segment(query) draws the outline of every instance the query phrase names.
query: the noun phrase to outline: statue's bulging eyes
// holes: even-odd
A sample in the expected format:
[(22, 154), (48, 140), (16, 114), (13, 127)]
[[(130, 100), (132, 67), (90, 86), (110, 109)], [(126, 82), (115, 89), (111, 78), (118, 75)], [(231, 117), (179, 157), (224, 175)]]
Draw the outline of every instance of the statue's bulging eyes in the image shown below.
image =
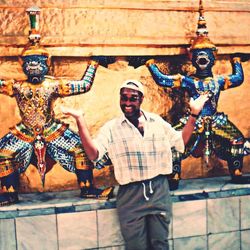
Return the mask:
[(40, 63), (46, 63), (48, 59), (46, 56), (38, 55), (30, 55), (32, 56), (27, 56), (23, 57), (24, 64), (25, 63), (29, 63), (33, 62)]

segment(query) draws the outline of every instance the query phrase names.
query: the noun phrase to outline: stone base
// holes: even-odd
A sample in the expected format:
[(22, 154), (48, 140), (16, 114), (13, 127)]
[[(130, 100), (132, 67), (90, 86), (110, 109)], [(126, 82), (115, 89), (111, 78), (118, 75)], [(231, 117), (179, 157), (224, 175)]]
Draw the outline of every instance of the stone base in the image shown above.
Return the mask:
[[(66, 191), (62, 192), (21, 194), (19, 204), (0, 208), (0, 249), (70, 249), (110, 249), (121, 250), (125, 249), (123, 239), (121, 235), (116, 212), (116, 198), (107, 201), (90, 199), (86, 200), (79, 199), (79, 191)], [(250, 240), (250, 185), (239, 185), (231, 184), (228, 177), (215, 177), (217, 178), (195, 179), (181, 181), (179, 190), (172, 192), (173, 208), (173, 218), (170, 227), (169, 241), (171, 250), (185, 249), (240, 249), (244, 250), (249, 249)]]

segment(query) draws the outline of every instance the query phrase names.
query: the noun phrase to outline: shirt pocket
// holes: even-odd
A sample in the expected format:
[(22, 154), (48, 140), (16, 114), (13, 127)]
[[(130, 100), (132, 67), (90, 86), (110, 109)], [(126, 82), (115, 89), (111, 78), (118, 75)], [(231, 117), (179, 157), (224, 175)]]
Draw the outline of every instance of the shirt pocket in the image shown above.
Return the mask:
[(170, 147), (170, 145), (167, 139), (167, 135), (165, 133), (164, 129), (160, 126), (151, 126), (153, 127), (149, 128), (149, 132), (145, 138), (146, 143), (147, 147), (147, 152), (151, 155), (153, 155), (155, 160), (159, 160), (161, 157), (165, 157), (164, 156)]
[(141, 139), (130, 136), (130, 137), (122, 139), (117, 139), (111, 143), (109, 145), (109, 151), (113, 160), (122, 165), (126, 164), (127, 165), (136, 167), (139, 163), (138, 162), (138, 158), (142, 158), (144, 155), (144, 151), (143, 144), (141, 140)]

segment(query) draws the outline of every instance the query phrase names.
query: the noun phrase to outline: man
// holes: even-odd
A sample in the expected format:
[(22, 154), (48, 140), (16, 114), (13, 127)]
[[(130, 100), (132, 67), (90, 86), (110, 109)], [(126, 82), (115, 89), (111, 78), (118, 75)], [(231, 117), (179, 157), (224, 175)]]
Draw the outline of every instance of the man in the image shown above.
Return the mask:
[(92, 140), (84, 120), (83, 115), (78, 111), (66, 108), (63, 109), (63, 113), (73, 116), (76, 120), (84, 149), (90, 160), (96, 161), (107, 152), (114, 166), (115, 177), (119, 184), (119, 188), (117, 196), (117, 208), (121, 229), (126, 245), (126, 249), (168, 249), (168, 227), (170, 222), (171, 212), (171, 202), (167, 178), (166, 175), (172, 173), (172, 163), (171, 146), (182, 152), (184, 151), (184, 147), (191, 135), (194, 128), (195, 120), (204, 104), (208, 99), (208, 95), (201, 95), (198, 99), (190, 101), (191, 114), (187, 123), (182, 131), (175, 131), (170, 124), (165, 121), (158, 115), (146, 112), (140, 109), (144, 96), (144, 92), (142, 84), (136, 80), (128, 80), (123, 83), (120, 89), (120, 105), (123, 115), (108, 122), (102, 127), (95, 140)]

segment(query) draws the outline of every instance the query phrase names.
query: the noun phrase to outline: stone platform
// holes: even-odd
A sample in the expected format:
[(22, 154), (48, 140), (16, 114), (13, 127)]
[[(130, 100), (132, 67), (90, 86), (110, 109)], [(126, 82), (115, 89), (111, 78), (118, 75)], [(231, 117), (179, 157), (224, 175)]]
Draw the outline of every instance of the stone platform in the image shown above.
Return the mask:
[[(114, 198), (108, 201), (91, 199), (83, 200), (79, 197), (79, 190), (72, 191), (44, 193), (21, 194), (19, 204), (0, 208), (0, 249), (8, 250), (35, 249), (51, 250), (56, 249), (62, 250), (99, 249), (110, 249), (114, 250), (125, 249), (123, 239), (121, 235), (116, 213), (116, 199)], [(242, 185), (231, 184), (228, 176), (202, 179), (191, 179), (182, 181), (179, 190), (172, 192), (173, 208), (173, 219), (171, 224), (169, 237), (171, 250), (179, 250), (185, 248), (189, 250), (196, 249), (244, 250), (249, 249), (250, 241), (250, 184)]]

